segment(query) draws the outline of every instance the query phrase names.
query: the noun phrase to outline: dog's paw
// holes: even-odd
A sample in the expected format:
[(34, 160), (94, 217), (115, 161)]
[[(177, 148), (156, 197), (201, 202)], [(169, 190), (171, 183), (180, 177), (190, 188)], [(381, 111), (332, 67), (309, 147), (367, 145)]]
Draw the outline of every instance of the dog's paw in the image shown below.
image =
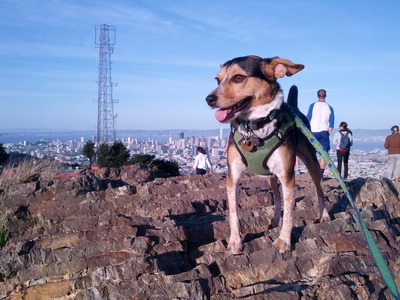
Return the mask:
[(291, 248), (291, 247), (290, 243), (285, 242), (279, 238), (274, 242), (273, 241), (273, 245), (280, 253), (284, 253), (290, 250)]
[(281, 217), (280, 219), (280, 217), (276, 218), (275, 217), (273, 218), (272, 219), (270, 224), (272, 228), (278, 227), (280, 224)]
[(241, 254), (244, 248), (244, 246), (241, 241), (236, 242), (230, 241), (228, 245), (228, 249), (230, 250), (232, 254), (236, 255)]
[(320, 223), (323, 223), (331, 221), (330, 217), (327, 211), (325, 210), (327, 209), (325, 209), (320, 217)]

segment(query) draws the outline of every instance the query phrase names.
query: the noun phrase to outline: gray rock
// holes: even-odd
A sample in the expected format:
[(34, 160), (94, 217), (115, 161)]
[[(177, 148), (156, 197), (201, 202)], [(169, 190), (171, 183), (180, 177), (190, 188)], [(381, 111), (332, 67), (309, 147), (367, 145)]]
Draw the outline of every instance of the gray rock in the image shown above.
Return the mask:
[[(324, 181), (323, 186), (332, 221), (318, 224), (318, 210), (313, 186), (307, 173), (297, 176), (292, 250), (282, 255), (271, 245), (279, 233), (279, 228), (268, 228), (273, 212), (273, 195), (265, 180), (250, 174), (243, 175), (240, 186), (240, 222), (245, 246), (242, 254), (234, 256), (227, 250), (229, 230), (225, 177), (218, 174), (200, 176), (194, 175), (171, 178), (156, 178), (144, 163), (116, 169), (104, 169), (44, 185), (38, 182), (14, 187), (10, 196), (0, 198), (0, 215), (8, 214), (10, 238), (5, 247), (0, 250), (0, 299), (211, 299), (216, 300), (241, 298), (250, 299), (382, 299), (391, 297), (374, 262), (356, 219), (355, 213), (335, 179)], [(400, 283), (400, 263), (398, 259), (400, 235), (400, 215), (399, 186), (385, 179), (359, 178), (347, 183), (352, 196), (397, 282)]]

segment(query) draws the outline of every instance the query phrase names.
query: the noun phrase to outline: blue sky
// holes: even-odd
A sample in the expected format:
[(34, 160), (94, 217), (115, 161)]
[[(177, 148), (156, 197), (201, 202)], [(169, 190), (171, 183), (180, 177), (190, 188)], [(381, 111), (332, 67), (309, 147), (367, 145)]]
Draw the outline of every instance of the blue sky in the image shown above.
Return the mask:
[(119, 100), (114, 106), (117, 129), (214, 129), (222, 127), (204, 99), (216, 86), (215, 76), (224, 62), (237, 56), (256, 55), (266, 58), (277, 56), (305, 65), (305, 69), (293, 76), (278, 79), (286, 96), (291, 84), (297, 84), (299, 91), (299, 108), (306, 113), (309, 105), (316, 100), (316, 91), (321, 88), (327, 90), (327, 102), (335, 109), (335, 128), (342, 121), (346, 121), (351, 129), (389, 129), (393, 125), (400, 124), (399, 94), (400, 84), (400, 23), (398, 19), (400, 1), (297, 1), (224, 1), (137, 1), (85, 1), (0, 0), (0, 133), (12, 129), (38, 128), (55, 131), (60, 129), (93, 130), (97, 129), (97, 103), (98, 55), (95, 46), (95, 25), (107, 24), (116, 27), (116, 43), (112, 57), (112, 81), (119, 84), (114, 89), (114, 98)]

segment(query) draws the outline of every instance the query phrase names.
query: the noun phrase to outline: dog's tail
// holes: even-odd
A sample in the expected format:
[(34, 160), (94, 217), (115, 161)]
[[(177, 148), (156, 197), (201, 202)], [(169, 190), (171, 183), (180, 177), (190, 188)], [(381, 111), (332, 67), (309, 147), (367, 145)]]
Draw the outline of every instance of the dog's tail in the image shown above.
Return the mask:
[(293, 85), (290, 89), (288, 94), (287, 103), (289, 105), (297, 108), (298, 106), (298, 90), (296, 85)]
[(306, 125), (306, 127), (310, 129), (310, 125), (309, 122), (307, 118), (304, 114), (302, 114), (298, 108), (298, 89), (296, 85), (293, 85), (290, 89), (288, 95), (286, 103), (292, 108), (293, 112), (296, 113), (297, 116), (301, 118), (302, 122)]

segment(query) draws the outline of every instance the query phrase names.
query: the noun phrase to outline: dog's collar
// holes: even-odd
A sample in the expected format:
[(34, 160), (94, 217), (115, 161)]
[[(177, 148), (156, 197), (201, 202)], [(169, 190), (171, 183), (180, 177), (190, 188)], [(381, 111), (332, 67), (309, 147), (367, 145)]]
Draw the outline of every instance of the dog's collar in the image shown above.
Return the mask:
[(246, 121), (239, 119), (240, 122), (244, 127), (247, 130), (251, 129), (252, 130), (256, 130), (263, 127), (266, 124), (274, 120), (277, 113), (281, 108), (273, 110), (266, 116), (267, 117), (260, 118), (253, 121), (249, 120)]

